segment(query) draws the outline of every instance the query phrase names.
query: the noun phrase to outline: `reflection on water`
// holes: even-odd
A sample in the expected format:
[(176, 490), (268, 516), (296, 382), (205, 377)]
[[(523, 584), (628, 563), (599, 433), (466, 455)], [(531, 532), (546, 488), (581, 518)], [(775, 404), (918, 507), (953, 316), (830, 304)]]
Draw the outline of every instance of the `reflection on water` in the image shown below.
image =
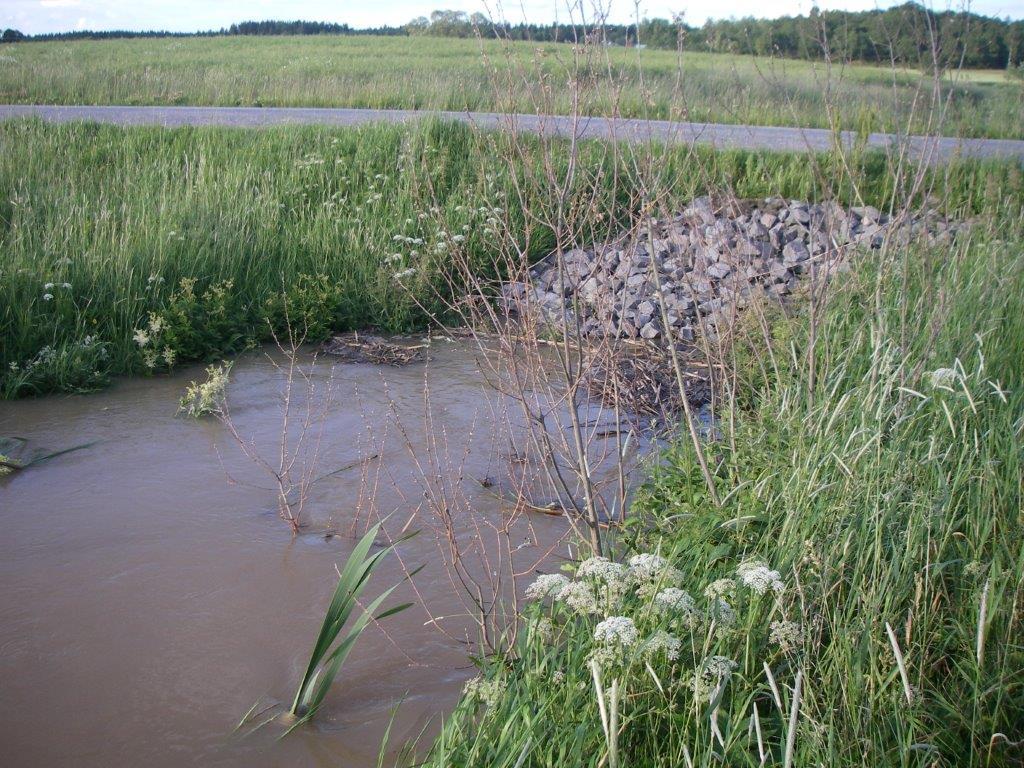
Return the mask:
[[(427, 533), (400, 545), (407, 566), (426, 564), (413, 589), (403, 584), (392, 601), (416, 600), (418, 605), (365, 632), (313, 726), (278, 742), (270, 731), (242, 739), (230, 735), (239, 719), (260, 695), (288, 700), (302, 671), (336, 578), (335, 567), (348, 553), (353, 520), (394, 511), (401, 523), (424, 509), (425, 475), (459, 490), (464, 506), (499, 521), (506, 512), (494, 492), (476, 481), (502, 472), (509, 444), (493, 440), (496, 415), (494, 394), (485, 387), (467, 348), (454, 343), (434, 350), (431, 363), (394, 369), (349, 364), (336, 368), (336, 396), (321, 450), (324, 470), (352, 463), (353, 468), (317, 483), (308, 510), (316, 531), (331, 526), (342, 535), (306, 534), (294, 539), (277, 514), (266, 476), (243, 456), (222, 423), (175, 417), (177, 399), (199, 367), (161, 378), (128, 381), (95, 395), (0, 403), (0, 434), (23, 436), (51, 450), (91, 441), (99, 443), (0, 481), (0, 739), (5, 766), (373, 765), (393, 707), (402, 699), (391, 733), (395, 745), (414, 736), (453, 704), (464, 681), (473, 674), (463, 643), (428, 626), (424, 601), (436, 617), (461, 611), (432, 534), (432, 519), (412, 520)], [(229, 391), (238, 431), (271, 448), (279, 431), (280, 383), (265, 356), (255, 354), (236, 362)], [(535, 543), (555, 541), (566, 529), (563, 519), (538, 514), (513, 555), (525, 564), (544, 552)], [(389, 558), (371, 586), (371, 593), (402, 579), (398, 558)], [(411, 458), (427, 443), (453, 458), (446, 464), (419, 463)], [(424, 418), (424, 376), (430, 385), (431, 421)]]

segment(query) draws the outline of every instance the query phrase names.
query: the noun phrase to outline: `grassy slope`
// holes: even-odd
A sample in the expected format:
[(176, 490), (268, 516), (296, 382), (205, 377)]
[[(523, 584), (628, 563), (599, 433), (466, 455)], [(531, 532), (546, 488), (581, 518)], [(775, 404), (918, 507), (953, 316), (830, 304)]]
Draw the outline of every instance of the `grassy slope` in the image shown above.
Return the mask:
[[(482, 52), (501, 76), (527, 68), (533, 83), (535, 56), (558, 83), (564, 79), (558, 60), (568, 55), (567, 46), (514, 44), (506, 50), (499, 43), (435, 38), (311, 37), (240, 37), (28, 43), (4, 46), (0, 53), (0, 102), (39, 103), (399, 107), (423, 109), (536, 111), (537, 106), (522, 84), (523, 78), (514, 78), (513, 96), (497, 98)], [(672, 51), (608, 49), (609, 62), (622, 89), (618, 108), (626, 116), (678, 117), (713, 122), (830, 127), (823, 99), (827, 79), (823, 68), (805, 62), (760, 60), (721, 54), (685, 54), (681, 92), (676, 90), (678, 59)], [(865, 66), (833, 70), (833, 97), (844, 128), (880, 130), (900, 129), (905, 123), (899, 112), (912, 102), (920, 82), (915, 74)], [(1023, 137), (1024, 107), (1020, 83), (971, 82), (963, 77), (953, 94), (946, 133), (998, 137)], [(588, 111), (607, 114), (613, 108), (608, 68), (597, 60)], [(654, 101), (648, 111), (638, 96), (637, 62), (642, 60), (646, 85)], [(552, 110), (567, 111), (570, 103), (556, 92)]]
[[(605, 610), (633, 617), (643, 636), (667, 628), (682, 639), (679, 659), (620, 652), (621, 665), (604, 667), (604, 686), (617, 676), (622, 681), (621, 766), (758, 766), (758, 730), (767, 765), (782, 765), (792, 732), (792, 766), (1019, 766), (1022, 748), (1006, 742), (1024, 737), (1024, 516), (1024, 386), (1024, 240), (1019, 213), (952, 251), (901, 253), (849, 276), (819, 329), (816, 393), (808, 398), (806, 317), (778, 325), (770, 356), (755, 331), (756, 352), (741, 354), (743, 409), (735, 433), (713, 447), (724, 508), (712, 507), (688, 446), (678, 446), (655, 471), (637, 507), (643, 515), (624, 537), (625, 550), (669, 554), (702, 612), (709, 603), (701, 593), (715, 578), (732, 576), (743, 559), (760, 558), (780, 571), (786, 587), (777, 600), (740, 587), (728, 598), (739, 615), (731, 629), (711, 628), (708, 614), (691, 630), (652, 611), (648, 600), (628, 599)], [(514, 659), (485, 664), (486, 682), (476, 689), (499, 693), (490, 706), (467, 696), (434, 746), (432, 766), (599, 766), (607, 758), (594, 685), (586, 665), (598, 616), (580, 618), (563, 607), (534, 604)], [(716, 702), (694, 694), (691, 682), (703, 659), (719, 654), (738, 664)], [(786, 652), (770, 640), (772, 621), (799, 623), (803, 638)], [(958, 370), (946, 386), (933, 386), (927, 373), (944, 366)], [(544, 618), (554, 622), (554, 640), (545, 637)], [(801, 695), (794, 709), (796, 673), (800, 672)]]
[[(92, 125), (50, 126), (29, 120), (0, 125), (0, 392), (5, 396), (94, 387), (108, 375), (143, 371), (144, 358), (132, 337), (154, 311), (178, 326), (168, 343), (177, 360), (211, 358), (266, 336), (268, 319), (280, 321), (282, 293), (315, 324), (315, 333), (372, 325), (398, 330), (423, 321), (408, 292), (396, 284), (392, 275), (411, 267), (419, 271), (406, 285), (423, 301), (430, 297), (444, 258), (439, 230), (467, 238), (457, 247), (484, 261), (490, 252), (486, 210), (512, 199), (507, 167), (494, 143), (504, 140), (498, 135), (478, 136), (464, 126), (441, 124), (413, 127), (375, 126), (358, 129), (287, 128), (268, 130), (122, 128)], [(730, 185), (741, 196), (815, 197), (821, 194), (802, 156), (751, 152), (710, 153), (671, 149), (666, 156), (681, 201), (715, 184)], [(949, 168), (949, 197), (957, 207), (979, 208), (1006, 195), (1020, 195), (1021, 174), (1008, 165)], [(885, 201), (890, 180), (883, 165), (871, 158), (861, 173), (864, 193), (875, 204)], [(525, 233), (521, 208), (507, 206), (502, 225), (519, 238)], [(603, 189), (600, 208), (614, 215), (626, 214), (625, 187), (614, 202)], [(610, 163), (597, 145), (587, 145), (588, 168)], [(533, 232), (530, 248), (538, 255), (551, 245), (543, 232)], [(80, 346), (88, 336), (107, 346), (86, 353)], [(50, 359), (27, 376), (24, 369), (41, 354)], [(181, 280), (194, 280), (196, 298), (181, 290)], [(225, 280), (231, 287), (207, 293)], [(524, 157), (538, 157), (533, 146)], [(532, 172), (528, 162), (518, 172)]]

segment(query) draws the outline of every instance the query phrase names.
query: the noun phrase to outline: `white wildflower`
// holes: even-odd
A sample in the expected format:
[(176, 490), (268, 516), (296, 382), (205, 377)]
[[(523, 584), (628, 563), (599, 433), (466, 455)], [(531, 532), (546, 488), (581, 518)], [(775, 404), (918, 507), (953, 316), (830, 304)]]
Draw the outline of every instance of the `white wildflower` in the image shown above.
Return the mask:
[[(180, 402), (179, 411), (196, 418), (208, 414), (220, 412), (225, 403), (226, 393), (232, 362), (206, 367), (207, 379), (204, 383), (191, 382)], [(154, 357), (154, 362), (150, 367), (155, 366), (155, 352)]]
[(564, 671), (560, 670), (556, 670), (552, 676), (552, 682), (557, 685), (561, 685), (565, 679), (565, 675)]
[(789, 621), (776, 621), (771, 623), (769, 640), (780, 647), (783, 652), (790, 652), (802, 643), (802, 629), (798, 623)]
[(625, 580), (627, 573), (626, 567), (619, 563), (612, 562), (607, 557), (595, 556), (581, 562), (576, 571), (576, 577), (580, 579), (589, 579), (607, 583)]
[(628, 562), (631, 571), (635, 577), (642, 579), (652, 579), (657, 578), (664, 569), (668, 566), (668, 562), (663, 558), (655, 554), (643, 553), (631, 557)]
[(644, 642), (644, 652), (650, 656), (655, 656), (663, 652), (668, 660), (674, 661), (679, 658), (682, 644), (680, 638), (670, 634), (663, 630), (659, 630)]
[(66, 290), (70, 290), (73, 286), (69, 283), (67, 282), (63, 282), (61, 287)]
[(682, 573), (670, 564), (665, 558), (654, 554), (642, 553), (629, 558), (629, 568), (631, 580), (637, 585), (637, 593), (643, 598), (648, 599), (652, 597), (657, 589), (664, 586), (675, 586), (682, 582)]
[(600, 612), (601, 606), (593, 586), (584, 582), (569, 582), (556, 594), (556, 599), (564, 603), (575, 612), (583, 614), (592, 614)]
[(713, 582), (704, 589), (704, 596), (711, 600), (725, 596), (732, 595), (735, 591), (736, 584), (732, 579), (724, 578)]
[(737, 667), (737, 663), (726, 657), (716, 655), (704, 659), (695, 674), (693, 681), (693, 689), (699, 695), (707, 695), (713, 692), (728, 679)]
[(143, 329), (136, 329), (133, 335), (133, 340), (141, 347), (145, 347), (149, 343), (150, 339), (149, 334)]
[(506, 681), (500, 677), (489, 680), (479, 676), (467, 682), (463, 690), (464, 696), (470, 700), (483, 704), (486, 708), (490, 708), (497, 704), (506, 688)]
[(736, 622), (737, 618), (736, 612), (728, 602), (721, 598), (715, 598), (710, 605), (709, 611), (713, 620), (717, 623), (720, 628), (726, 629), (733, 626)]
[(680, 619), (683, 625), (693, 629), (700, 623), (700, 618), (696, 603), (693, 597), (683, 590), (675, 587), (670, 587), (660, 591), (655, 595), (653, 603), (656, 609), (662, 613), (673, 615), (675, 619)]
[(594, 638), (597, 642), (606, 647), (612, 647), (623, 650), (635, 646), (640, 636), (632, 619), (622, 616), (613, 616), (605, 619), (596, 626), (594, 633)]
[(765, 595), (769, 590), (779, 595), (785, 588), (778, 571), (770, 569), (764, 562), (757, 561), (740, 564), (737, 570), (737, 575), (743, 584), (759, 595)]
[(52, 293), (44, 293), (43, 298), (44, 301), (50, 301), (54, 298)]
[(415, 275), (417, 270), (414, 268), (408, 268), (406, 269), (394, 274), (393, 278), (396, 282), (400, 282)]
[(569, 580), (564, 575), (558, 574), (541, 574), (526, 589), (525, 594), (528, 599), (539, 600), (549, 596), (556, 595), (561, 592), (563, 588), (569, 584)]
[(159, 316), (151, 313), (148, 323), (149, 332), (154, 335), (160, 334), (164, 327), (164, 320)]
[(50, 282), (44, 284), (44, 290), (47, 291), (54, 289), (55, 285), (54, 283)]

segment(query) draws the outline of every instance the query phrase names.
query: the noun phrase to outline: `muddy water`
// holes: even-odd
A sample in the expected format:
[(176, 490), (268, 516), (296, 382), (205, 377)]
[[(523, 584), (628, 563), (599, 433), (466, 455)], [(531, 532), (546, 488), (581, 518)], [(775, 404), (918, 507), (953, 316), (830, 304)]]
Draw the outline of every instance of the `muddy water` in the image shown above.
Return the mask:
[[(0, 404), (0, 434), (27, 437), (35, 446), (56, 450), (95, 440), (94, 444), (0, 481), (0, 752), (4, 766), (234, 766), (373, 765), (393, 708), (401, 700), (392, 730), (393, 746), (425, 730), (428, 738), (472, 671), (463, 645), (428, 625), (424, 602), (436, 617), (461, 610), (439, 556), (423, 500), (426, 474), (456, 489), (478, 514), (502, 516), (502, 503), (472, 479), (501, 473), (502, 451), (492, 425), (495, 405), (466, 347), (435, 345), (431, 363), (400, 368), (348, 365), (335, 369), (336, 395), (321, 448), (321, 470), (356, 465), (316, 484), (305, 512), (313, 530), (337, 530), (333, 538), (315, 532), (294, 538), (277, 515), (266, 475), (244, 457), (222, 423), (175, 417), (176, 402), (197, 367), (167, 377), (123, 382), (100, 394)], [(394, 511), (392, 519), (427, 531), (400, 546), (404, 563), (428, 566), (416, 577), (417, 595), (404, 585), (393, 601), (416, 600), (418, 605), (365, 632), (314, 725), (279, 741), (269, 728), (245, 739), (230, 735), (237, 721), (261, 695), (288, 700), (303, 668), (336, 578), (334, 568), (350, 551), (353, 520)], [(280, 379), (265, 355), (255, 354), (236, 362), (230, 390), (231, 409), (240, 434), (271, 453), (280, 430)], [(515, 556), (527, 561), (539, 551), (534, 542), (555, 539), (564, 529), (564, 521), (539, 514)], [(373, 584), (381, 588), (399, 580), (403, 571), (392, 556)], [(427, 445), (451, 459), (424, 467)], [(428, 382), (433, 422), (424, 421), (424, 380)]]

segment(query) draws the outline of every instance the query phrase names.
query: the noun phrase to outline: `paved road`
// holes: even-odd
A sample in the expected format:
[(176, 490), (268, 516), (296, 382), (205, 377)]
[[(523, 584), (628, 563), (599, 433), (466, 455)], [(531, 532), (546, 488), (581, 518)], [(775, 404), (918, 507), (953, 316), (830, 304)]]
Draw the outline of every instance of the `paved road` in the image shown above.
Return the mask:
[[(433, 115), (490, 129), (502, 128), (567, 136), (574, 132), (580, 138), (612, 138), (635, 141), (651, 139), (676, 143), (694, 143), (723, 148), (763, 149), (787, 151), (822, 151), (831, 148), (833, 136), (828, 130), (624, 119), (584, 118), (575, 124), (567, 117), (481, 113), (335, 108), (196, 107), (0, 105), (0, 120), (34, 115), (51, 122), (92, 121), (125, 125), (149, 125), (174, 126), (218, 125), (249, 128), (291, 124), (311, 124), (351, 126), (377, 122), (403, 123)], [(869, 145), (876, 148), (897, 148), (902, 141), (913, 156), (926, 158), (930, 162), (943, 162), (956, 157), (995, 158), (1015, 158), (1024, 163), (1024, 140), (968, 139), (914, 136), (909, 138), (877, 133), (869, 136)], [(842, 139), (848, 146), (854, 136), (846, 131)]]

